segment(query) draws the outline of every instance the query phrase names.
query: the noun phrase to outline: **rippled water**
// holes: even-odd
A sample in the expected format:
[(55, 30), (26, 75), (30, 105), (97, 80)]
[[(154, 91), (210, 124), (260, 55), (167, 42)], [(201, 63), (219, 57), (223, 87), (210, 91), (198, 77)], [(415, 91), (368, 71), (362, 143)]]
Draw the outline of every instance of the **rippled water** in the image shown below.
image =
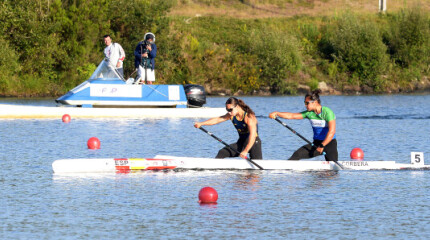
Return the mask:
[[(147, 172), (118, 174), (53, 175), (51, 165), (54, 160), (64, 158), (139, 157), (151, 157), (157, 154), (204, 157), (213, 157), (222, 146), (208, 135), (192, 127), (193, 122), (200, 119), (76, 119), (68, 124), (62, 123), (60, 119), (38, 120), (0, 120), (1, 146), (0, 239), (179, 239), (244, 239), (280, 238), (297, 239), (428, 239), (430, 235), (428, 226), (430, 215), (428, 204), (430, 181), (430, 171), (354, 171), (320, 172), (264, 171), (219, 171)], [(421, 151), (430, 162), (429, 139), (430, 126), (429, 95), (411, 96), (322, 96), (323, 103), (335, 111), (337, 118), (337, 131), (340, 159), (347, 160), (352, 147), (363, 148), (366, 160), (393, 160), (408, 164), (411, 151)], [(303, 109), (303, 97), (245, 97), (244, 99), (258, 115), (259, 131), (263, 144), (264, 159), (285, 159), (304, 143), (276, 121), (266, 118), (272, 110), (299, 111)], [(201, 205), (197, 203), (199, 189), (209, 185), (218, 191), (219, 199), (217, 205)], [(228, 143), (234, 141), (237, 136), (230, 122), (206, 128)], [(308, 121), (285, 121), (293, 128), (307, 138), (312, 138)], [(87, 150), (86, 141), (94, 135), (101, 140), (101, 150)], [(208, 106), (221, 107), (227, 98), (208, 98)], [(41, 105), (51, 105), (51, 101), (42, 100), (31, 103)], [(29, 104), (29, 101), (6, 100), (19, 104)]]

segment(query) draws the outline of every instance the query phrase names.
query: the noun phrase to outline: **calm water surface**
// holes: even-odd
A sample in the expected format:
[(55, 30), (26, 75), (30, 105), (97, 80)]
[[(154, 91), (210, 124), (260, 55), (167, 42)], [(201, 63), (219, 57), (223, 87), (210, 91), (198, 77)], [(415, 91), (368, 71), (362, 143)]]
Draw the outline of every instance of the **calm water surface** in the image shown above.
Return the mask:
[[(61, 119), (39, 120), (0, 120), (1, 145), (0, 196), (0, 239), (244, 239), (370, 239), (430, 239), (430, 209), (429, 205), (430, 171), (355, 171), (321, 172), (266, 171), (218, 171), (146, 172), (119, 174), (53, 175), (51, 165), (54, 160), (63, 158), (152, 157), (158, 154), (203, 157), (213, 157), (222, 146), (208, 135), (194, 128), (192, 123), (203, 119), (76, 119), (68, 124), (61, 123)], [(347, 160), (352, 147), (363, 148), (366, 160), (392, 160), (408, 164), (412, 150), (423, 152), (426, 159), (430, 163), (430, 112), (428, 106), (430, 95), (398, 96), (322, 96), (323, 104), (333, 109), (337, 117), (337, 131), (340, 159)], [(273, 110), (298, 112), (304, 110), (303, 97), (243, 97), (257, 114), (265, 159), (286, 159), (303, 144), (302, 140), (275, 121), (266, 117)], [(206, 127), (225, 142), (234, 142), (237, 136), (231, 122)], [(201, 205), (197, 203), (199, 190), (207, 185), (218, 190), (219, 198), (217, 205)], [(313, 138), (309, 121), (288, 121), (287, 124), (306, 137)], [(1, 102), (21, 104), (54, 105), (53, 101), (5, 99)], [(101, 140), (101, 150), (87, 150), (86, 141), (94, 135)], [(223, 107), (226, 98), (208, 98), (208, 106)]]

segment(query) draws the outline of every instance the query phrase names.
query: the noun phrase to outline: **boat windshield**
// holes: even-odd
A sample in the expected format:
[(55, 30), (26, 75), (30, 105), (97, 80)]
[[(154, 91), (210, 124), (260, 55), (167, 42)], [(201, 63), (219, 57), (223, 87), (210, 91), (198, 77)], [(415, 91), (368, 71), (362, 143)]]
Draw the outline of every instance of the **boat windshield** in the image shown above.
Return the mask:
[(118, 73), (114, 67), (109, 66), (109, 62), (108, 61), (102, 60), (101, 62), (93, 73), (89, 79), (91, 80), (92, 79), (121, 79), (120, 75)]

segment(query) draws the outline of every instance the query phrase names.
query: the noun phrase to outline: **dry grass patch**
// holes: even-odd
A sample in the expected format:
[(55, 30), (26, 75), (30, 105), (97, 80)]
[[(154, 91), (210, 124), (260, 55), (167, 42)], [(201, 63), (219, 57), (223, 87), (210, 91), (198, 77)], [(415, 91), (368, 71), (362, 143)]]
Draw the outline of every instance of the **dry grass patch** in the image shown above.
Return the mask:
[[(355, 12), (370, 13), (377, 13), (379, 9), (378, 0), (244, 0), (240, 1), (234, 0), (227, 1), (223, 0), (197, 0), (195, 1), (179, 1), (169, 14), (172, 16), (180, 16), (195, 17), (196, 15), (203, 16), (222, 16), (243, 19), (268, 18), (278, 17), (311, 16), (328, 16), (347, 10)], [(417, 7), (430, 10), (430, 0), (387, 0), (387, 12), (395, 12), (403, 8), (410, 8)]]

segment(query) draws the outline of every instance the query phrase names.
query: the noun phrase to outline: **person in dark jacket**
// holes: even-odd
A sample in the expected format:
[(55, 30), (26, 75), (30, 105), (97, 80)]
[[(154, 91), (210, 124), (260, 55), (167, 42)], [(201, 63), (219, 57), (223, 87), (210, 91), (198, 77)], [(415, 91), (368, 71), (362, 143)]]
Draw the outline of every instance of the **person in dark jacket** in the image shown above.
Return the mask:
[(155, 60), (157, 49), (155, 43), (155, 35), (149, 32), (144, 35), (144, 40), (138, 43), (134, 52), (135, 58), (135, 67), (137, 71), (137, 77), (135, 83), (148, 84), (152, 84), (153, 81), (155, 81)]

